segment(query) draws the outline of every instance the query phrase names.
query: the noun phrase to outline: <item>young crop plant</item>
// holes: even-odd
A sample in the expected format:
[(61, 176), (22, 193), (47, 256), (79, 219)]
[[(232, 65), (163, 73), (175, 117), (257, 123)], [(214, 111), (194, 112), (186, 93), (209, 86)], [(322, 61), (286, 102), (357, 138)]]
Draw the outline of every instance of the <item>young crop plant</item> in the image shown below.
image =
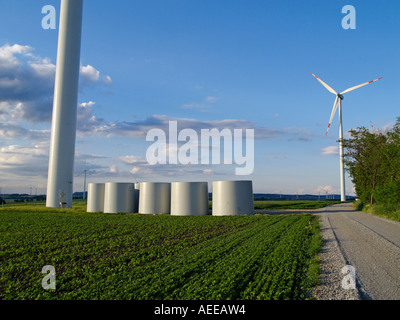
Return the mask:
[[(312, 283), (309, 278), (310, 267), (320, 245), (318, 241), (318, 219), (310, 214), (288, 215), (265, 215), (220, 217), (208, 216), (190, 216), (184, 217), (164, 215), (112, 214), (88, 213), (81, 207), (70, 209), (57, 210), (35, 206), (13, 206), (0, 210), (0, 299), (5, 300), (25, 299), (88, 300), (112, 299), (121, 300), (158, 300), (281, 299), (304, 299)], [(56, 289), (44, 290), (41, 283), (45, 275), (41, 273), (42, 268), (49, 265), (55, 268)]]

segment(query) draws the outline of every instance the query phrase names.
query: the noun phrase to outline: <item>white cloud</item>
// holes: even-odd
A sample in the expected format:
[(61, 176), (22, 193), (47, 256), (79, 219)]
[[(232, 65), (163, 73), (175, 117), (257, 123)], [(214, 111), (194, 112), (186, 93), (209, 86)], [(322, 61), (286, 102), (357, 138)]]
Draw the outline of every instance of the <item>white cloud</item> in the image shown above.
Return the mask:
[(38, 144), (24, 146), (20, 145), (10, 145), (0, 148), (0, 170), (2, 171), (3, 179), (5, 175), (9, 178), (14, 177), (18, 177), (22, 182), (25, 176), (38, 176), (45, 177), (47, 174), (47, 170), (49, 147), (48, 142), (44, 143), (36, 143)]
[(16, 67), (20, 65), (20, 63), (18, 59), (15, 55), (28, 55), (33, 49), (32, 47), (15, 44), (11, 46), (8, 44), (6, 44), (1, 47), (0, 48), (0, 72), (5, 69), (11, 69)]
[(83, 102), (78, 105), (77, 116), (77, 135), (82, 137), (99, 133), (103, 132), (105, 126), (108, 126), (103, 119), (99, 118), (94, 115), (93, 108), (96, 103), (92, 101), (87, 102)]
[(177, 121), (178, 131), (187, 128), (194, 129), (200, 136), (200, 129), (211, 129), (215, 128), (220, 130), (225, 129), (231, 130), (236, 129), (242, 129), (244, 134), (246, 129), (254, 129), (255, 139), (272, 139), (287, 134), (286, 132), (266, 127), (258, 127), (255, 122), (237, 119), (209, 120), (202, 121), (191, 118), (175, 118), (164, 115), (153, 115), (142, 121), (132, 122), (121, 122), (105, 125), (102, 129), (104, 133), (111, 135), (126, 136), (140, 138), (144, 138), (149, 130), (156, 128), (163, 130), (167, 134), (169, 130), (169, 121)]
[(0, 81), (0, 87), (5, 88), (3, 89), (8, 89), (12, 88), (16, 86), (20, 86), (21, 84), (21, 80), (19, 79), (1, 78)]
[(79, 104), (80, 107), (85, 108), (89, 108), (93, 107), (96, 103), (92, 101), (88, 101), (90, 102), (86, 102)]
[[(4, 147), (0, 148), (0, 153), (2, 154), (1, 163), (2, 165), (9, 164), (19, 164), (23, 163), (19, 157), (18, 159), (18, 155), (24, 154), (25, 155), (43, 155), (47, 154), (43, 152), (43, 150), (38, 149), (36, 145), (34, 148), (28, 148), (17, 145), (11, 145)], [(12, 159), (13, 161), (9, 160)]]
[(337, 146), (329, 146), (321, 149), (321, 153), (319, 154), (324, 155), (338, 155), (339, 153), (339, 147)]
[(0, 138), (5, 139), (13, 139), (21, 137), (25, 135), (27, 130), (18, 125), (9, 123), (0, 123)]
[(90, 82), (97, 82), (100, 78), (100, 72), (90, 65), (86, 65), (88, 66), (81, 66), (80, 69), (80, 75), (82, 79), (82, 80)]
[[(51, 118), (52, 102), (55, 74), (55, 65), (51, 63), (49, 59), (40, 57), (33, 54), (33, 48), (29, 46), (23, 46), (16, 44), (11, 46), (7, 44), (0, 47), (0, 100), (1, 114), (7, 114), (10, 118), (25, 120), (31, 122), (49, 122)], [(7, 104), (7, 109), (2, 108)]]
[(327, 185), (323, 186), (319, 186), (315, 191), (316, 193), (323, 194), (333, 194), (337, 191), (333, 188), (334, 187), (330, 185)]
[(109, 172), (112, 173), (118, 173), (119, 171), (118, 167), (115, 165), (111, 165), (110, 168)]
[(110, 76), (106, 75), (107, 76), (102, 76), (102, 80), (104, 83), (104, 84), (108, 85), (112, 85), (113, 81)]
[(384, 125), (378, 130), (376, 131), (386, 133), (388, 131), (392, 129), (395, 123), (396, 122), (390, 122)]
[(131, 171), (130, 169), (130, 173), (133, 174), (135, 174), (139, 172), (140, 170), (140, 168), (138, 167), (133, 167)]
[[(147, 162), (147, 160), (139, 156), (131, 155), (127, 155), (117, 158), (123, 163), (130, 168), (129, 171), (121, 170), (115, 173), (120, 177), (126, 178), (133, 174), (135, 179), (141, 179), (145, 178), (147, 180), (152, 178), (157, 179), (165, 179), (163, 178), (174, 176), (178, 181), (180, 176), (182, 178), (189, 176), (193, 177), (197, 176), (201, 179), (205, 175), (216, 175), (214, 174), (222, 175), (230, 173), (225, 173), (220, 170), (216, 172), (215, 168), (222, 168), (217, 165), (186, 164), (188, 165), (178, 163), (174, 165), (166, 164), (156, 164), (152, 165)], [(233, 171), (233, 165), (232, 167), (232, 173)]]
[(39, 77), (51, 79), (55, 77), (56, 66), (55, 65), (51, 63), (50, 59), (46, 58), (42, 59), (37, 57), (36, 61), (29, 61), (28, 63), (29, 65)]
[(108, 75), (101, 75), (99, 70), (98, 70), (94, 67), (90, 65), (86, 65), (88, 66), (81, 66), (80, 69), (80, 75), (82, 82), (83, 85), (90, 83), (102, 83), (106, 85), (111, 85), (113, 82), (110, 76)]
[[(38, 175), (43, 177), (47, 177), (48, 160), (50, 147), (49, 144), (49, 139), (44, 140), (46, 141), (23, 145), (11, 144), (0, 148), (0, 170), (2, 170), (2, 174), (16, 175), (21, 177), (22, 180), (25, 175), (33, 176)], [(80, 153), (81, 152), (76, 152), (75, 157), (75, 165), (80, 171), (85, 164), (91, 169), (102, 168), (98, 166), (88, 164), (87, 160), (93, 160), (105, 158), (105, 157), (101, 155)]]
[(38, 143), (40, 144), (28, 145), (10, 145), (0, 148), (0, 168), (3, 193), (24, 192), (29, 192), (29, 186), (34, 186), (37, 188), (45, 188), (47, 181), (48, 147), (48, 143)]
[[(0, 47), (0, 120), (5, 121), (9, 119), (20, 120), (26, 121), (30, 123), (50, 123), (52, 114), (54, 87), (56, 67), (48, 58), (44, 58), (34, 54), (34, 48), (17, 44), (11, 45), (7, 44)], [(90, 65), (80, 67), (81, 86), (87, 84), (100, 84), (111, 85), (112, 81), (111, 77), (107, 75), (101, 75), (99, 70)]]
[(119, 160), (124, 163), (129, 165), (136, 164), (147, 164), (147, 161), (141, 157), (132, 155), (126, 155), (128, 156), (123, 156), (119, 157)]
[[(27, 192), (28, 186), (34, 186), (41, 189), (39, 192), (45, 192), (47, 181), (48, 167), (49, 143), (49, 138), (36, 143), (30, 143), (28, 140), (25, 145), (21, 144), (11, 144), (0, 148), (0, 164), (1, 180), (6, 182), (7, 192)], [(93, 154), (88, 154), (76, 152), (74, 170), (75, 177), (83, 177), (83, 172), (86, 168), (88, 175), (96, 175), (104, 171), (104, 167), (96, 164), (92, 164), (87, 160), (95, 160), (104, 158), (104, 156)], [(77, 190), (80, 190), (81, 184), (79, 185)], [(3, 183), (3, 193), (5, 189)]]
[(0, 138), (9, 140), (10, 139), (16, 139), (37, 140), (50, 139), (50, 130), (43, 129), (43, 130), (32, 129), (28, 129), (24, 128), (15, 121), (10, 121), (6, 122), (0, 122)]

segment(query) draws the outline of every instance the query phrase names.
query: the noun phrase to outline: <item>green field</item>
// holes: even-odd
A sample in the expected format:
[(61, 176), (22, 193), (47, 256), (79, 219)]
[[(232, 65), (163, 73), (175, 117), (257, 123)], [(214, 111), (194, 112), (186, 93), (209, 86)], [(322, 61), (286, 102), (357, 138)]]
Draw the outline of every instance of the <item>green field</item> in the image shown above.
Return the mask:
[[(318, 209), (330, 205), (341, 203), (341, 201), (331, 200), (254, 200), (254, 206), (256, 210), (278, 210), (283, 209)], [(5, 207), (16, 206), (45, 206), (45, 201), (29, 202), (15, 202), (12, 200), (7, 199), (7, 203)], [(84, 204), (86, 200), (78, 199), (73, 201), (74, 206), (80, 206)], [(212, 201), (209, 201), (209, 208), (212, 209)]]
[[(269, 216), (265, 215), (220, 217), (209, 216), (193, 217), (180, 217), (164, 215), (112, 214), (87, 214), (83, 205), (76, 206), (72, 209), (55, 210), (41, 206), (25, 206), (6, 207), (0, 209), (0, 299), (108, 299), (163, 300), (266, 299), (306, 299), (308, 291), (318, 278), (318, 262), (315, 258), (322, 242), (319, 232), (318, 218), (309, 214)], [(45, 275), (40, 272), (45, 265), (53, 265), (56, 271), (56, 290), (45, 290), (41, 287)]]
[(271, 201), (263, 200), (254, 200), (254, 206), (256, 210), (262, 210), (297, 209), (317, 209), (336, 204), (341, 203), (341, 201), (327, 200), (298, 200), (275, 200)]

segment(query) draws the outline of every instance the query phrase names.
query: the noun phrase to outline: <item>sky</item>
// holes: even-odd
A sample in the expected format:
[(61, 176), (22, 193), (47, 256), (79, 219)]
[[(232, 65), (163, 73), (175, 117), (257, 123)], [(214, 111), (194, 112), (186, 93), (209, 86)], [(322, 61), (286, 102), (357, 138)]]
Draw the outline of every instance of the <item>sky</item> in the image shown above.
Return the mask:
[[(193, 181), (207, 181), (226, 180), (252, 180), (255, 193), (311, 194), (340, 193), (338, 142), (338, 113), (333, 120), (329, 134), (325, 135), (335, 96), (326, 90), (310, 73), (314, 73), (338, 92), (381, 76), (382, 80), (346, 94), (343, 101), (343, 124), (346, 138), (348, 130), (359, 127), (389, 129), (400, 115), (397, 94), (400, 83), (400, 16), (400, 2), (390, 0), (289, 0), (273, 1), (261, 0), (195, 0), (103, 1), (84, 0), (74, 182), (74, 191), (83, 191), (84, 171), (88, 182)], [(0, 0), (0, 193), (19, 193), (44, 194), (46, 190), (58, 33), (60, 1), (48, 0)], [(169, 137), (169, 123), (177, 121), (177, 130), (192, 129), (200, 137), (201, 129), (236, 130), (254, 129), (254, 169), (248, 175), (237, 175), (235, 169), (241, 166), (237, 160), (231, 164), (173, 163), (151, 165), (146, 154), (155, 141), (146, 141), (146, 135), (153, 129), (160, 129)], [(42, 19), (47, 15), (41, 11), (46, 4), (56, 8), (56, 29), (42, 29)], [(341, 22), (349, 12), (342, 13), (342, 8), (350, 3), (355, 9), (356, 29), (344, 29)], [(346, 194), (355, 195), (351, 179), (346, 175)], [(248, 143), (243, 141), (242, 154), (250, 157), (252, 152), (245, 153)], [(211, 144), (211, 149), (226, 150)], [(199, 157), (205, 148), (198, 146)]]

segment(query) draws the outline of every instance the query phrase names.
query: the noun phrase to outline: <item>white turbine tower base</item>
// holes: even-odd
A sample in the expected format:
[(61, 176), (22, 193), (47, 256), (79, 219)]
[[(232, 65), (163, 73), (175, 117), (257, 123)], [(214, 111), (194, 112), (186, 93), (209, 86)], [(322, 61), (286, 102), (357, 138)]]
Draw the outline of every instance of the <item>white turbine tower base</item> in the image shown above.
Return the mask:
[(382, 77), (350, 88), (340, 93), (338, 93), (329, 86), (315, 75), (311, 73), (327, 90), (336, 95), (336, 97), (331, 114), (326, 134), (327, 135), (337, 108), (339, 104), (339, 142), (340, 164), (340, 174), (341, 196), (341, 201), (346, 201), (345, 186), (345, 176), (343, 156), (343, 135), (342, 112), (342, 106), (343, 94), (347, 93), (354, 90), (376, 81), (382, 79)]
[(83, 0), (61, 0), (61, 5), (59, 31), (56, 73), (54, 95), (51, 137), (49, 160), (46, 205), (48, 207), (72, 207), (73, 181), (73, 174), (75, 150), (78, 92), (82, 20)]

